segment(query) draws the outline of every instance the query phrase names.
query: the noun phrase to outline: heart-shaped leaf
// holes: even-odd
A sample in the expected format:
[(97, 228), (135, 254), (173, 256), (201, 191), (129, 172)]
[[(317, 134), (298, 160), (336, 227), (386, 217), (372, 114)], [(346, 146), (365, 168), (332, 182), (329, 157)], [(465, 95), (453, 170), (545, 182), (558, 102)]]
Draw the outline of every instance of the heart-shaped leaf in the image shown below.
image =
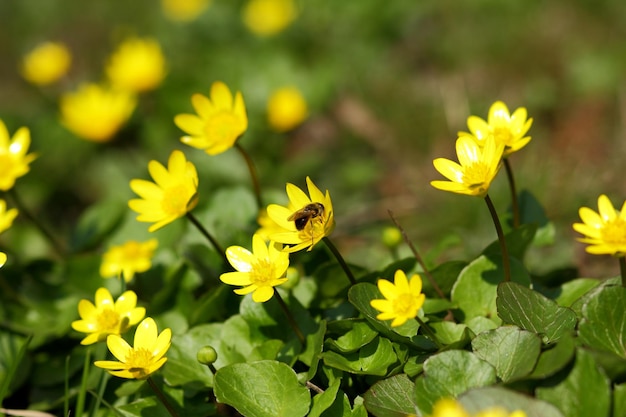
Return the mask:
[(626, 288), (619, 286), (606, 287), (594, 294), (583, 307), (583, 318), (579, 325), (579, 335), (583, 343), (594, 348), (611, 352), (616, 354), (623, 358), (626, 358), (626, 309)]
[(377, 417), (404, 417), (408, 415), (419, 415), (416, 411), (417, 407), (415, 400), (415, 384), (405, 375), (400, 374), (380, 381), (373, 385), (364, 395), (364, 403), (367, 410)]

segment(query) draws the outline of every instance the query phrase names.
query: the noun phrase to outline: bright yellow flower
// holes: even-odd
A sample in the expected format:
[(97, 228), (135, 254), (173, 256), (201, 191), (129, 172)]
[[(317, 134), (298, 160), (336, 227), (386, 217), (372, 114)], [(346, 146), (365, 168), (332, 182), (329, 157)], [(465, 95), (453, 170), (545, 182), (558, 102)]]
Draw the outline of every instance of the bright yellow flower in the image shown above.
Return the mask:
[(584, 238), (578, 238), (579, 241), (591, 245), (586, 248), (587, 252), (593, 254), (609, 254), (618, 256), (622, 256), (626, 255), (626, 201), (624, 202), (620, 211), (617, 211), (609, 199), (606, 195), (601, 195), (598, 199), (598, 213), (589, 208), (585, 207), (580, 208), (579, 213), (581, 219), (584, 223), (575, 223), (573, 226), (574, 230), (584, 235)]
[(15, 183), (16, 179), (28, 173), (30, 169), (29, 165), (36, 157), (35, 153), (27, 154), (31, 142), (29, 129), (25, 127), (18, 128), (12, 139), (4, 123), (0, 118), (0, 191), (7, 191), (12, 188)]
[(261, 209), (257, 218), (257, 222), (260, 227), (255, 233), (263, 238), (266, 242), (270, 240), (270, 236), (271, 236), (275, 233), (284, 232), (283, 228), (281, 227), (272, 220), (267, 213), (267, 209)]
[(131, 281), (136, 273), (145, 272), (151, 268), (151, 259), (158, 245), (158, 239), (151, 239), (145, 242), (128, 241), (121, 245), (111, 247), (103, 256), (103, 260), (100, 269), (100, 275), (105, 278), (123, 276), (126, 282)]
[(112, 85), (116, 89), (129, 91), (134, 93), (138, 93), (153, 90), (161, 84), (166, 75), (165, 64), (165, 58), (162, 52), (160, 44), (156, 40), (152, 39), (131, 38), (123, 42), (112, 55), (106, 68), (106, 74)]
[(168, 327), (159, 334), (156, 324), (152, 318), (148, 317), (139, 324), (135, 332), (134, 341), (134, 347), (132, 347), (121, 337), (117, 335), (111, 335), (107, 337), (107, 345), (110, 352), (120, 361), (96, 361), (94, 364), (99, 367), (105, 369), (111, 374), (118, 377), (132, 379), (145, 379), (162, 367), (167, 360), (164, 356), (171, 344), (171, 331)]
[(174, 120), (176, 125), (189, 135), (181, 137), (181, 142), (195, 148), (201, 149), (210, 155), (216, 155), (230, 149), (241, 135), (247, 130), (248, 124), (245, 105), (242, 94), (238, 91), (233, 99), (230, 89), (222, 82), (218, 81), (211, 84), (210, 99), (199, 93), (192, 95), (192, 103), (197, 115), (189, 114), (178, 114)]
[(385, 299), (376, 299), (370, 301), (370, 305), (381, 312), (376, 318), (379, 320), (388, 320), (393, 319), (391, 326), (396, 327), (401, 325), (410, 319), (415, 318), (423, 305), (425, 300), (425, 295), (421, 293), (422, 287), (422, 281), (420, 275), (414, 274), (409, 281), (404, 272), (398, 269), (394, 275), (394, 284), (387, 280), (381, 279), (377, 282), (378, 288)]
[(153, 160), (149, 162), (148, 169), (154, 182), (138, 179), (130, 180), (130, 188), (142, 198), (129, 200), (129, 207), (139, 214), (137, 221), (154, 223), (148, 230), (153, 232), (183, 216), (197, 205), (198, 174), (192, 162), (186, 160), (185, 156), (181, 151), (175, 150), (170, 155), (167, 168), (157, 161)]
[(484, 197), (487, 193), (490, 185), (499, 170), (503, 147), (502, 143), (496, 144), (492, 136), (486, 137), (484, 147), (479, 146), (471, 136), (460, 136), (456, 142), (456, 151), (459, 163), (443, 158), (438, 158), (433, 161), (434, 167), (445, 177), (450, 181), (431, 181), (432, 186), (441, 190), (467, 195)]
[(226, 255), (231, 265), (238, 271), (225, 273), (220, 276), (220, 280), (229, 285), (236, 285), (245, 287), (233, 291), (237, 294), (242, 295), (252, 293), (253, 301), (258, 303), (268, 301), (274, 293), (274, 287), (287, 281), (285, 274), (289, 265), (289, 254), (282, 251), (282, 245), (271, 242), (267, 246), (260, 235), (254, 234), (253, 239), (253, 252), (239, 246), (231, 246), (226, 251)]
[(267, 207), (268, 216), (281, 228), (281, 232), (274, 233), (270, 236), (271, 240), (288, 245), (293, 245), (285, 249), (288, 252), (295, 252), (306, 248), (310, 250), (323, 238), (331, 234), (335, 226), (332, 202), (328, 190), (324, 193), (307, 177), (306, 179), (309, 195), (295, 185), (289, 183), (285, 186), (290, 203), (286, 206), (272, 204)]
[(95, 298), (95, 305), (88, 300), (84, 299), (79, 302), (78, 309), (81, 320), (74, 321), (71, 325), (73, 329), (79, 332), (88, 334), (80, 343), (84, 345), (88, 345), (104, 340), (107, 336), (112, 334), (117, 335), (124, 333), (132, 326), (138, 323), (145, 315), (145, 308), (141, 307), (136, 307), (137, 297), (133, 291), (125, 291), (115, 302), (107, 288), (102, 287), (96, 291)]
[(0, 234), (10, 228), (14, 220), (18, 214), (18, 209), (14, 208), (7, 210), (7, 205), (5, 200), (0, 199)]
[(71, 55), (68, 49), (64, 44), (55, 42), (44, 42), (36, 47), (23, 58), (21, 69), (21, 73), (24, 79), (33, 84), (42, 86), (51, 84), (57, 81), (67, 73), (71, 64)]
[(0, 253), (0, 269), (6, 263), (7, 259), (7, 255), (5, 253), (1, 252)]
[(268, 101), (267, 106), (267, 110), (268, 122), (273, 129), (279, 132), (283, 132), (288, 131), (298, 126), (307, 118), (308, 114), (307, 104), (299, 90), (294, 87), (284, 87), (273, 92)]
[(211, 1), (209, 0), (162, 0), (161, 3), (164, 15), (169, 19), (175, 21), (186, 22), (194, 20), (210, 5)]
[(93, 84), (84, 84), (77, 91), (64, 94), (60, 100), (61, 121), (64, 126), (80, 138), (95, 142), (105, 142), (111, 139), (128, 120), (132, 114), (136, 105), (136, 98), (131, 93), (113, 90)]
[(293, 0), (250, 0), (244, 7), (242, 16), (244, 24), (250, 31), (259, 36), (270, 36), (280, 32), (295, 20), (297, 13), (295, 4)]
[[(487, 122), (478, 116), (470, 116), (467, 121), (471, 133), (478, 141), (479, 145), (484, 146), (486, 138), (490, 136), (494, 138), (497, 144), (503, 144), (504, 148), (503, 155), (504, 157), (523, 148), (531, 140), (531, 136), (525, 136), (532, 124), (533, 118), (527, 118), (527, 109), (522, 107), (516, 109), (512, 115), (510, 114), (507, 106), (501, 101), (496, 101), (490, 108)], [(459, 136), (468, 135), (464, 132), (459, 132)]]
[(460, 403), (453, 399), (449, 398), (444, 398), (439, 400), (434, 404), (432, 413), (429, 417), (526, 417), (526, 413), (520, 410), (509, 412), (504, 408), (500, 407), (493, 407), (471, 415), (466, 411)]

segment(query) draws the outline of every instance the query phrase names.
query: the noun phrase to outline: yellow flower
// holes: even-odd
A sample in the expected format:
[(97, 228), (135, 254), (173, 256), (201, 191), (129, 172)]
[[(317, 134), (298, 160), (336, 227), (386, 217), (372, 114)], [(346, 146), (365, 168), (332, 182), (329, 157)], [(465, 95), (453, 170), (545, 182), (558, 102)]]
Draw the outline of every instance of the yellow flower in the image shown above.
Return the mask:
[(132, 326), (138, 323), (145, 315), (145, 308), (141, 307), (136, 307), (137, 297), (133, 291), (126, 291), (114, 302), (110, 293), (106, 288), (102, 287), (96, 291), (95, 298), (95, 305), (88, 300), (84, 299), (79, 302), (78, 309), (81, 320), (74, 321), (71, 325), (74, 330), (88, 334), (80, 343), (86, 345), (92, 344), (105, 339), (110, 334), (118, 335), (124, 333)]
[(120, 361), (96, 361), (94, 364), (98, 367), (105, 369), (111, 374), (122, 378), (135, 379), (145, 379), (162, 367), (167, 360), (164, 356), (171, 344), (171, 331), (168, 327), (159, 334), (156, 324), (152, 318), (148, 317), (139, 324), (136, 330), (134, 338), (134, 347), (132, 347), (121, 337), (117, 335), (111, 335), (107, 337), (107, 344), (109, 351)]
[(64, 94), (60, 100), (61, 121), (64, 126), (80, 138), (95, 142), (105, 142), (111, 139), (129, 119), (136, 105), (136, 97), (130, 93), (123, 91), (116, 91), (93, 84), (84, 84), (77, 91)]
[(152, 90), (159, 86), (162, 82), (166, 74), (165, 65), (165, 58), (162, 52), (161, 47), (157, 41), (153, 39), (132, 38), (123, 42), (112, 55), (106, 68), (106, 74), (111, 83), (114, 88), (131, 92), (136, 93)]
[[(511, 116), (506, 105), (500, 101), (496, 101), (490, 108), (487, 122), (478, 116), (470, 116), (467, 121), (471, 133), (478, 141), (479, 145), (484, 146), (487, 137), (493, 137), (498, 145), (503, 143), (504, 147), (503, 156), (505, 157), (512, 153), (517, 151), (524, 147), (531, 140), (531, 136), (525, 136), (532, 124), (533, 118), (527, 119), (527, 109), (522, 107), (516, 109)], [(459, 132), (459, 136), (468, 135), (464, 132)]]
[(307, 118), (308, 114), (307, 104), (299, 90), (293, 87), (285, 87), (277, 90), (270, 96), (267, 105), (267, 110), (268, 122), (273, 129), (279, 132), (283, 132), (288, 131), (298, 126)]
[(128, 241), (121, 245), (111, 247), (103, 256), (103, 261), (100, 268), (100, 275), (105, 278), (123, 276), (126, 282), (132, 281), (135, 273), (145, 272), (151, 268), (151, 259), (158, 244), (158, 239), (151, 239), (145, 242)]
[(0, 269), (6, 263), (7, 259), (7, 255), (5, 253), (1, 252), (0, 253)]
[(460, 403), (453, 399), (449, 398), (444, 398), (439, 400), (434, 404), (432, 413), (430, 417), (526, 417), (526, 413), (520, 410), (517, 410), (510, 413), (505, 409), (501, 407), (493, 407), (471, 415), (464, 409)]
[(7, 206), (5, 200), (0, 199), (0, 234), (10, 228), (14, 220), (18, 214), (18, 210), (15, 208), (7, 210)]
[(290, 201), (287, 207), (271, 203), (267, 208), (268, 216), (281, 228), (281, 232), (274, 233), (270, 236), (271, 240), (288, 245), (294, 245), (284, 249), (288, 252), (295, 252), (306, 248), (310, 250), (323, 238), (331, 234), (335, 226), (332, 202), (328, 190), (324, 195), (308, 176), (306, 179), (309, 195), (296, 186), (290, 183), (285, 186)]
[(459, 163), (443, 158), (438, 158), (433, 161), (434, 167), (445, 177), (450, 181), (431, 181), (432, 186), (441, 190), (467, 195), (484, 197), (487, 193), (490, 185), (499, 170), (503, 147), (502, 143), (496, 144), (492, 136), (486, 138), (483, 148), (470, 136), (460, 136), (456, 142), (456, 151)]
[(253, 239), (253, 252), (239, 246), (231, 246), (226, 251), (226, 255), (231, 265), (238, 271), (225, 273), (220, 276), (220, 280), (229, 285), (236, 285), (245, 287), (233, 291), (237, 294), (242, 295), (252, 293), (253, 301), (258, 303), (268, 301), (274, 293), (274, 287), (287, 281), (285, 274), (289, 265), (289, 254), (282, 251), (282, 245), (270, 241), (268, 247), (260, 235), (254, 234)]
[(28, 173), (30, 169), (29, 164), (37, 157), (33, 153), (27, 154), (30, 143), (30, 133), (27, 127), (22, 127), (17, 130), (12, 139), (11, 138), (4, 122), (0, 119), (0, 191), (7, 191), (12, 188), (15, 183), (16, 179)]
[(250, 31), (259, 36), (270, 36), (280, 32), (288, 26), (296, 17), (297, 13), (295, 4), (293, 0), (250, 0), (244, 7), (242, 16), (244, 24)]
[(169, 19), (174, 21), (187, 22), (195, 19), (210, 5), (211, 1), (209, 0), (162, 0), (161, 3), (164, 15)]
[(393, 319), (391, 326), (394, 327), (400, 326), (408, 320), (416, 317), (425, 300), (425, 295), (421, 293), (422, 287), (422, 281), (420, 275), (414, 274), (409, 281), (404, 272), (398, 269), (394, 275), (394, 284), (387, 280), (381, 279), (377, 282), (378, 288), (385, 299), (370, 300), (370, 305), (381, 312), (376, 318), (379, 320), (388, 320)]
[(609, 199), (606, 195), (601, 195), (598, 199), (598, 213), (589, 208), (585, 207), (580, 208), (579, 213), (581, 219), (584, 223), (575, 223), (573, 226), (574, 230), (584, 235), (584, 238), (578, 238), (579, 241), (591, 245), (586, 248), (587, 252), (593, 254), (609, 254), (619, 256), (626, 256), (626, 201), (624, 202), (620, 211), (617, 211)]
[(199, 93), (192, 95), (192, 103), (197, 115), (189, 114), (178, 114), (174, 120), (176, 125), (189, 135), (181, 137), (181, 142), (195, 148), (201, 149), (210, 155), (216, 155), (230, 149), (241, 135), (247, 130), (248, 122), (244, 100), (241, 93), (237, 92), (234, 99), (230, 90), (223, 82), (218, 81), (211, 84), (210, 99)]
[(148, 230), (153, 232), (183, 216), (197, 205), (198, 174), (195, 167), (191, 162), (186, 160), (185, 156), (181, 151), (175, 150), (170, 155), (167, 169), (156, 160), (149, 161), (148, 170), (154, 182), (138, 179), (130, 180), (130, 188), (142, 198), (129, 200), (129, 207), (139, 214), (137, 221), (154, 223)]
[(68, 49), (64, 44), (55, 42), (44, 42), (36, 47), (23, 58), (21, 69), (21, 73), (24, 79), (33, 84), (41, 86), (51, 84), (55, 82), (65, 75), (68, 71), (71, 63), (71, 55)]

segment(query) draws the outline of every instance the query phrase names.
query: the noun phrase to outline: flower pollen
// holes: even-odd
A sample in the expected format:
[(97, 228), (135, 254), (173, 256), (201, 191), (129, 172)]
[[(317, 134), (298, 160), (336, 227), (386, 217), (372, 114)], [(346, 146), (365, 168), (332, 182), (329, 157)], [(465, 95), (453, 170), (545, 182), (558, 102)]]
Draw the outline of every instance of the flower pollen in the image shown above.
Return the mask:
[(232, 112), (226, 111), (220, 111), (208, 119), (205, 126), (205, 133), (207, 137), (211, 137), (217, 142), (226, 142), (234, 140), (232, 139), (238, 137), (241, 131), (241, 124), (239, 120)]
[(164, 189), (164, 196), (161, 204), (164, 212), (169, 215), (182, 216), (187, 212), (188, 194), (187, 188), (182, 183), (174, 186)]
[(119, 328), (120, 322), (120, 315), (110, 308), (104, 308), (98, 315), (96, 320), (98, 328), (103, 332), (112, 333), (116, 333)]
[(621, 245), (626, 245), (626, 221), (620, 218), (617, 218), (612, 221), (606, 223), (600, 232), (602, 240), (608, 244)]
[(153, 356), (152, 352), (145, 348), (137, 348), (129, 350), (125, 359), (125, 363), (129, 366), (129, 372), (145, 372), (144, 370), (150, 367), (153, 360)]

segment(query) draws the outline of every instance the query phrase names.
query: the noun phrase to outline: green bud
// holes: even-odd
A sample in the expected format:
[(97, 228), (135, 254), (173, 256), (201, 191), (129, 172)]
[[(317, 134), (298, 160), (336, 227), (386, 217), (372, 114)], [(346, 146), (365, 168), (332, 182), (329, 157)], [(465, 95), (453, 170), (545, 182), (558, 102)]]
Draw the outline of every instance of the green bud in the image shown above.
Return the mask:
[(395, 227), (390, 226), (383, 229), (382, 234), (382, 241), (384, 245), (390, 248), (394, 248), (398, 246), (402, 241), (402, 235), (399, 229)]
[(217, 359), (217, 353), (213, 347), (209, 346), (205, 346), (199, 349), (196, 356), (199, 363), (206, 365), (210, 365), (214, 363)]

